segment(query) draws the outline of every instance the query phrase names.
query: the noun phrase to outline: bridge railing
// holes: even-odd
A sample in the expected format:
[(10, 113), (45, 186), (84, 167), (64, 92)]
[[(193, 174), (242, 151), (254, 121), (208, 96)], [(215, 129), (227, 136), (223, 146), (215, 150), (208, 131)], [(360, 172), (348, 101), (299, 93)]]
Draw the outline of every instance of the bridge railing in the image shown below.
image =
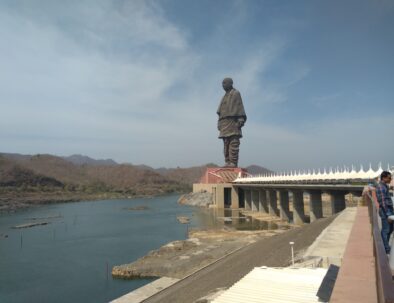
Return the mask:
[(364, 193), (364, 197), (367, 203), (370, 221), (371, 225), (371, 229), (373, 240), (373, 248), (375, 260), (375, 265), (377, 288), (377, 292), (378, 302), (383, 303), (394, 303), (394, 286), (392, 273), (390, 267), (388, 258), (386, 254), (381, 236), (378, 220), (379, 220), (377, 212), (379, 205), (377, 201), (376, 194), (373, 188), (368, 188)]

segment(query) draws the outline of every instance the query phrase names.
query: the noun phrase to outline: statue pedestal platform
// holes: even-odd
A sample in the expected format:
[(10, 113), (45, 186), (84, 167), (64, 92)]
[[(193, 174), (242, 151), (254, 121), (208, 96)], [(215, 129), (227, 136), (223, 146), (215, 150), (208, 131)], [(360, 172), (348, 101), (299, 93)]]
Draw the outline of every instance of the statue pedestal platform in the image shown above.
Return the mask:
[(208, 192), (212, 194), (213, 202), (213, 207), (220, 209), (227, 208), (237, 209), (243, 207), (243, 196), (241, 196), (241, 206), (240, 201), (238, 190), (235, 186), (231, 183), (239, 177), (244, 177), (249, 175), (246, 169), (237, 167), (208, 167), (201, 178), (199, 183), (193, 184), (193, 193), (204, 192)]
[(231, 183), (232, 182), (239, 177), (244, 177), (249, 175), (246, 169), (238, 167), (208, 167), (203, 175), (200, 180), (200, 183), (205, 184)]

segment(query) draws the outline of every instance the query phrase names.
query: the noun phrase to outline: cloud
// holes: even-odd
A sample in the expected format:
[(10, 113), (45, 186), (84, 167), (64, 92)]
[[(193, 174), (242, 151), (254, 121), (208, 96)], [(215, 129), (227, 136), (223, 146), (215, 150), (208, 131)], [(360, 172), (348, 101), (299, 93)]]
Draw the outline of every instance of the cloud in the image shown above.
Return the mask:
[[(329, 119), (323, 120), (318, 124), (312, 125), (303, 131), (292, 130), (288, 128), (273, 127), (269, 125), (249, 125), (249, 130), (244, 132), (243, 166), (252, 163), (259, 163), (273, 169), (279, 170), (302, 169), (314, 169), (342, 165), (363, 164), (365, 168), (370, 163), (376, 166), (380, 162), (386, 165), (392, 161), (392, 153), (393, 143), (387, 139), (387, 133), (383, 130), (390, 125), (392, 120), (389, 115), (340, 119)], [(382, 131), (375, 131), (382, 128)]]
[[(210, 49), (198, 54), (191, 49), (187, 34), (166, 19), (163, 9), (155, 2), (149, 1), (122, 2), (118, 5), (105, 1), (98, 1), (95, 5), (77, 2), (63, 2), (59, 7), (47, 1), (44, 12), (26, 1), (21, 5), (3, 10), (0, 18), (3, 40), (2, 54), (4, 70), (0, 74), (0, 81), (8, 84), (2, 96), (6, 110), (0, 113), (2, 130), (0, 136), (29, 152), (49, 152), (60, 154), (81, 152), (102, 157), (114, 157), (120, 160), (157, 165), (188, 165), (214, 161), (221, 163), (221, 143), (216, 137), (216, 109), (222, 94), (220, 86), (221, 79), (229, 73), (235, 77), (237, 87), (241, 89), (248, 109), (252, 110), (264, 103), (273, 103), (286, 101), (286, 93), (273, 83), (268, 82), (261, 88), (261, 80), (286, 47), (286, 40), (275, 36), (265, 37), (252, 49), (233, 58), (238, 64), (228, 64), (216, 69), (209, 69)], [(241, 26), (246, 19), (245, 8), (239, 3), (234, 6), (233, 30)], [(219, 22), (210, 39), (221, 36), (230, 29)]]
[[(221, 81), (224, 76), (232, 76), (243, 97), (248, 117), (241, 145), (241, 165), (256, 163), (273, 169), (310, 167), (325, 163), (350, 160), (354, 150), (340, 148), (350, 145), (359, 149), (357, 159), (364, 162), (368, 153), (362, 149), (360, 129), (368, 136), (374, 136), (380, 120), (371, 116), (369, 120), (320, 121), (318, 125), (309, 125), (307, 121), (296, 121), (298, 127), (292, 127), (291, 123), (282, 123), (279, 115), (275, 124), (264, 121), (263, 115), (265, 108), (284, 108), (293, 101), (290, 90), (308, 77), (313, 68), (301, 60), (293, 62), (285, 55), (290, 51), (295, 37), (285, 33), (286, 22), (280, 23), (281, 31), (262, 34), (249, 32), (248, 26), (250, 9), (244, 2), (236, 1), (228, 6), (232, 16), (230, 24), (226, 14), (218, 16), (214, 28), (202, 33), (193, 32), (186, 24), (177, 24), (169, 19), (161, 2), (151, 1), (66, 1), (60, 2), (42, 1), (38, 4), (27, 1), (15, 1), (10, 4), (0, 4), (0, 80), (2, 87), (0, 94), (0, 138), (8, 152), (68, 154), (82, 153), (99, 158), (113, 158), (119, 161), (148, 164), (155, 166), (189, 166), (211, 162), (222, 163), (222, 142), (217, 139), (216, 122), (216, 110), (222, 94)], [(254, 34), (249, 44), (239, 45), (238, 40), (244, 37), (245, 33)], [(337, 97), (333, 95), (312, 100), (323, 102)], [(383, 153), (381, 161), (389, 156)]]
[[(165, 91), (181, 78), (186, 68), (186, 63), (193, 60), (186, 50), (187, 42), (178, 30), (161, 16), (160, 12), (144, 2), (128, 2), (124, 10), (114, 9), (107, 12), (105, 7), (94, 5), (91, 10), (78, 4), (73, 19), (85, 17), (86, 13), (90, 13), (86, 23), (81, 20), (72, 20), (72, 24), (82, 24), (80, 28), (72, 28), (59, 26), (56, 20), (48, 20), (43, 24), (39, 16), (34, 12), (15, 14), (5, 11), (1, 14), (2, 42), (1, 52), (3, 69), (0, 75), (2, 82), (8, 84), (2, 94), (1, 98), (10, 111), (14, 113), (39, 111), (45, 108), (49, 109), (52, 115), (62, 115), (55, 109), (60, 109), (67, 113), (71, 111), (93, 112), (120, 111), (137, 106), (147, 111), (156, 106)], [(129, 42), (125, 51), (116, 51), (116, 42), (122, 38)], [(60, 19), (70, 12), (70, 6), (63, 11), (61, 7), (52, 14)], [(157, 55), (156, 50), (161, 50), (161, 56)]]

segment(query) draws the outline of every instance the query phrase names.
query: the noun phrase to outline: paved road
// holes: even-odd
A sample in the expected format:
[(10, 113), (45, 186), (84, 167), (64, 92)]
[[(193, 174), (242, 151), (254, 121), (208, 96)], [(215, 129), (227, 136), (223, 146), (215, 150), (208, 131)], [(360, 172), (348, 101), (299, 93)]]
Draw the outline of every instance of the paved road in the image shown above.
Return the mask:
[(300, 228), (288, 231), (288, 232), (264, 239), (242, 249), (181, 281), (144, 301), (144, 303), (191, 303), (204, 296), (210, 291), (220, 287), (228, 287), (232, 285), (257, 266), (269, 266), (274, 267), (287, 266), (290, 261), (290, 249), (289, 242), (294, 240), (295, 244), (294, 246), (296, 253), (306, 249), (324, 229), (334, 220), (336, 216), (331, 217), (318, 220), (311, 224), (307, 224)]

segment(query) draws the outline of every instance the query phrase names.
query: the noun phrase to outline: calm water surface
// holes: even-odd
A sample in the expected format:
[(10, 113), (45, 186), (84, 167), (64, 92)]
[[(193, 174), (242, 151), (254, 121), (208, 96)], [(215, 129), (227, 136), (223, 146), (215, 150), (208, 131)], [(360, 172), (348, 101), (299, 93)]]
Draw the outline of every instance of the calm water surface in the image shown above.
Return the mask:
[[(176, 215), (189, 215), (192, 219), (190, 225), (196, 227), (208, 224), (211, 220), (197, 209), (177, 204), (178, 194), (170, 196), (129, 200), (113, 200), (49, 205), (30, 209), (11, 214), (0, 214), (0, 302), (107, 302), (143, 285), (152, 280), (116, 280), (111, 277), (112, 266), (131, 262), (170, 241), (186, 238), (187, 225), (181, 224), (176, 219)], [(36, 221), (47, 221), (51, 224), (23, 229), (11, 229), (12, 226)], [(148, 210), (128, 210), (126, 209), (140, 205), (148, 206)]]
[[(238, 229), (273, 229), (277, 228), (243, 216), (237, 211), (225, 210), (211, 211), (177, 204), (178, 194), (161, 197), (126, 200), (110, 200), (49, 205), (25, 210), (10, 214), (0, 214), (0, 303), (39, 302), (107, 302), (148, 283), (152, 281), (148, 279), (124, 280), (112, 279), (111, 270), (113, 266), (131, 262), (143, 256), (149, 251), (157, 248), (171, 241), (185, 239), (189, 227), (220, 228), (224, 225)], [(23, 229), (11, 229), (16, 225), (47, 220), (50, 224)], [(176, 220), (177, 215), (186, 215), (192, 219), (189, 225), (181, 224)], [(137, 206), (147, 206), (147, 210), (128, 210)]]

